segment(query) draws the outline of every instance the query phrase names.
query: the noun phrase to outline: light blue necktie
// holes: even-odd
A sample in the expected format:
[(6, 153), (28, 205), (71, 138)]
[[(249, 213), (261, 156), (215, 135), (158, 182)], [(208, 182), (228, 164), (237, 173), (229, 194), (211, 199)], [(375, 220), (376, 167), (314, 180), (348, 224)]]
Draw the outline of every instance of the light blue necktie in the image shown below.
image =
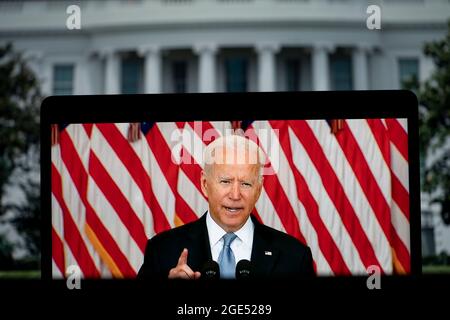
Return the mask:
[(220, 277), (226, 279), (231, 279), (235, 278), (235, 257), (232, 250), (230, 246), (237, 236), (236, 234), (232, 233), (226, 233), (223, 237), (224, 243), (218, 259), (220, 270)]

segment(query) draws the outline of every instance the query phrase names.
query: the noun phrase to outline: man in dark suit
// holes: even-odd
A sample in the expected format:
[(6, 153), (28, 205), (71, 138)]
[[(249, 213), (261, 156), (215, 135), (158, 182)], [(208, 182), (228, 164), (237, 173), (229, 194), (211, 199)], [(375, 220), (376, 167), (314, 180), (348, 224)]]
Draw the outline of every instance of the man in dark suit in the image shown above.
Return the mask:
[(208, 261), (213, 260), (219, 262), (221, 278), (234, 278), (234, 272), (237, 262), (244, 259), (252, 261), (252, 277), (259, 278), (267, 277), (276, 278), (296, 278), (314, 275), (311, 250), (291, 236), (259, 223), (251, 213), (261, 193), (265, 158), (264, 153), (253, 141), (237, 135), (219, 137), (207, 146), (205, 151), (204, 162), (204, 170), (201, 177), (201, 189), (208, 199), (209, 209), (199, 220), (157, 235), (148, 241), (143, 264), (138, 274), (138, 278), (170, 278), (197, 279), (201, 277), (200, 269)]

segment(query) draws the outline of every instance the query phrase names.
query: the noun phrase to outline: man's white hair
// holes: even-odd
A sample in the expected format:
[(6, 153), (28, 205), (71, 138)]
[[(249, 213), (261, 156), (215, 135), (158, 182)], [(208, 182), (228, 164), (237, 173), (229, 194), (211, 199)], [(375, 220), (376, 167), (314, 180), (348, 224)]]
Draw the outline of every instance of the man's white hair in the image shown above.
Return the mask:
[[(203, 160), (204, 162), (204, 170), (207, 175), (211, 174), (212, 164), (219, 164), (236, 163), (239, 164), (259, 164), (259, 172), (258, 177), (260, 182), (262, 179), (264, 166), (266, 161), (266, 157), (262, 149), (254, 141), (239, 135), (225, 135), (227, 136), (222, 136), (216, 139), (207, 146), (204, 152)], [(238, 151), (236, 152), (228, 152), (230, 151)], [(218, 153), (218, 150), (223, 151)]]

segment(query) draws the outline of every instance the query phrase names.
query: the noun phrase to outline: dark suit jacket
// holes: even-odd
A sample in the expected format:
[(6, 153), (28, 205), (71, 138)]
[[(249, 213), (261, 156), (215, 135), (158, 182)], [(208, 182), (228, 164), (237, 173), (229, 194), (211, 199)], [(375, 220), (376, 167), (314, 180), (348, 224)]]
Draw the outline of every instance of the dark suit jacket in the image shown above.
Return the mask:
[[(200, 271), (202, 267), (207, 261), (212, 259), (206, 223), (206, 213), (200, 219), (191, 223), (160, 233), (149, 240), (145, 251), (144, 262), (138, 274), (138, 278), (144, 279), (153, 278), (167, 278), (170, 270), (177, 265), (178, 260), (183, 248), (188, 248), (188, 264), (193, 271)], [(296, 238), (259, 223), (252, 215), (251, 217), (255, 225), (251, 262), (253, 269), (252, 274), (254, 278), (295, 278), (313, 276), (314, 274), (311, 251), (308, 247), (299, 242)]]

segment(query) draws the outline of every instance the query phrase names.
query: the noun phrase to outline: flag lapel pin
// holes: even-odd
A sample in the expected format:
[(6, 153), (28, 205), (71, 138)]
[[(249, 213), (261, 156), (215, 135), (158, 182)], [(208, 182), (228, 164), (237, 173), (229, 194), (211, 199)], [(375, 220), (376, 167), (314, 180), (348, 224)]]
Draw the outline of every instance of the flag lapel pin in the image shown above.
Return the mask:
[(272, 256), (272, 252), (270, 251), (265, 251), (265, 253), (264, 251), (265, 255), (270, 256)]

